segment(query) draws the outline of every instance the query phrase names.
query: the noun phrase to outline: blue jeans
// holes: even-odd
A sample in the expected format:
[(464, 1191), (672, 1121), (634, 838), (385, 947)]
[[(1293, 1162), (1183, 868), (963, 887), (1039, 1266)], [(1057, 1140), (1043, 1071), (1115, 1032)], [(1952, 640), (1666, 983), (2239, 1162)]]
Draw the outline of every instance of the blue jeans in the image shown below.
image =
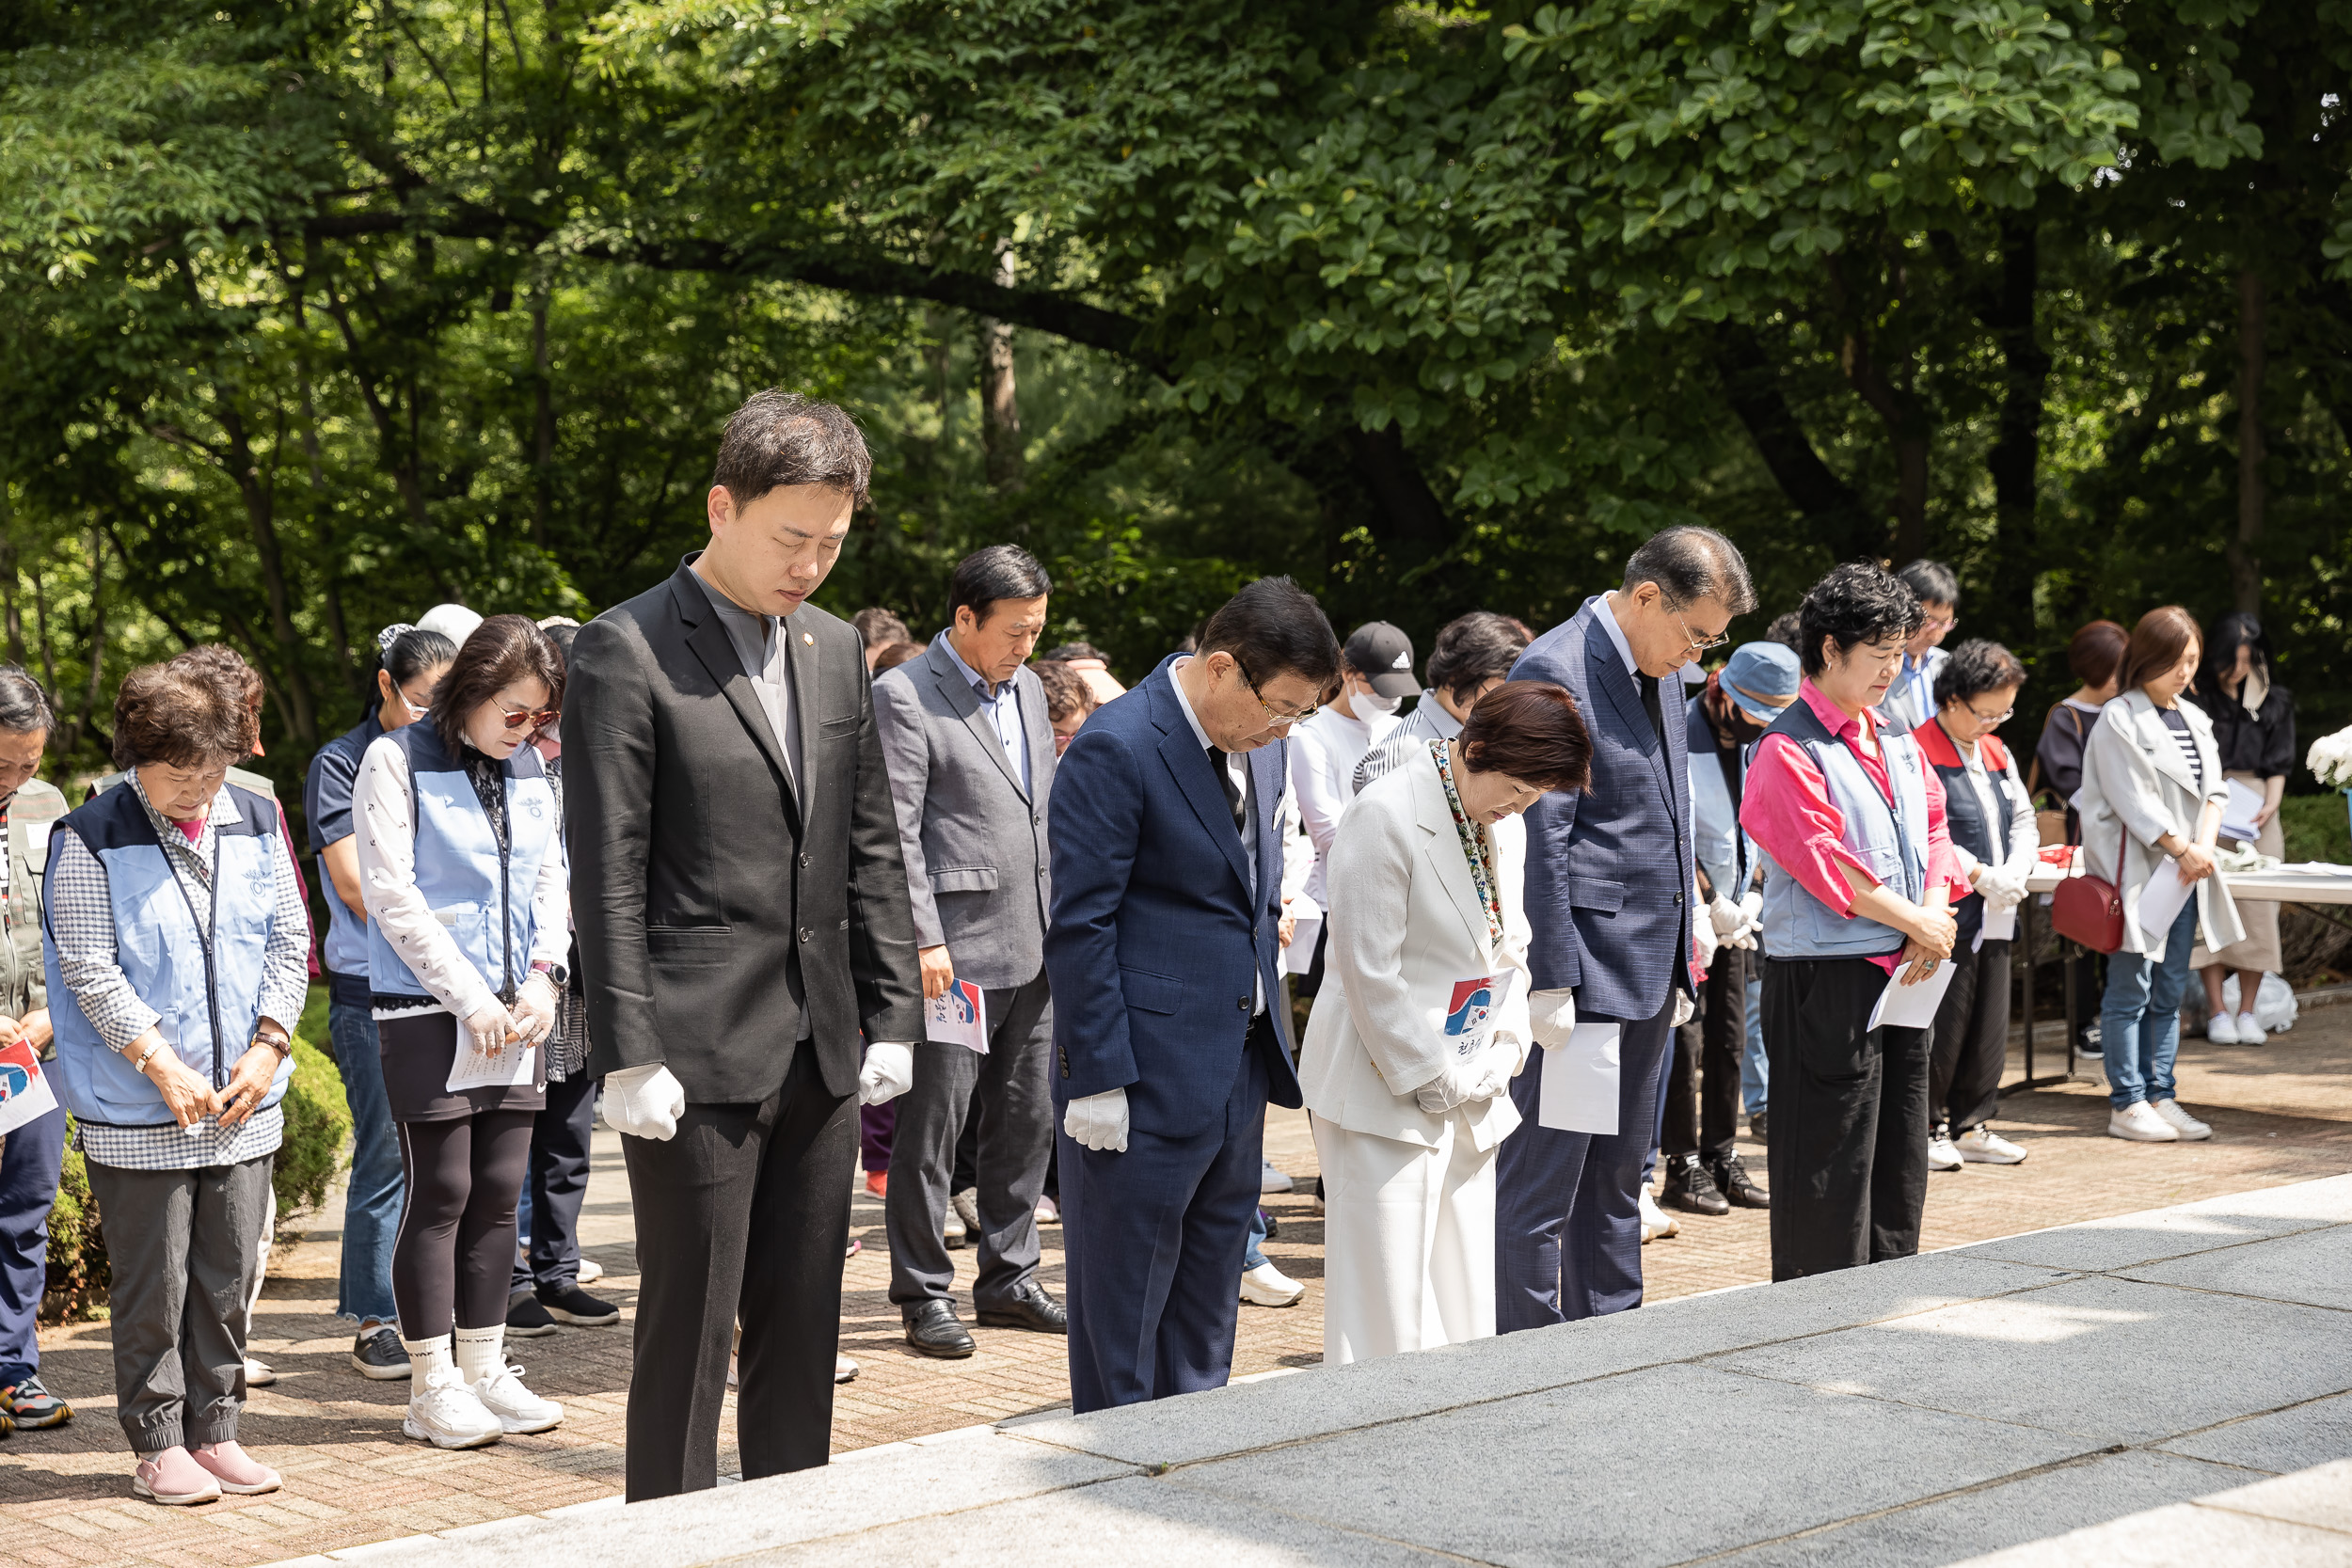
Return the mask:
[(4, 1151), (0, 1151), (0, 1386), (12, 1386), (38, 1372), (40, 1359), (35, 1323), (45, 1288), (48, 1221), (57, 1189), (68, 1120), (67, 1111), (59, 1107), (8, 1133)]
[(404, 1179), (399, 1146), (389, 1111), (376, 1026), (367, 1006), (329, 1002), (329, 1033), (353, 1123), (354, 1150), (347, 1192), (341, 1260), (338, 1314), (355, 1320), (397, 1321), (390, 1281), (391, 1256), (403, 1205)]
[(2174, 1066), (2179, 1041), (2179, 1006), (2190, 974), (2189, 962), (2197, 928), (2197, 904), (2193, 895), (2169, 929), (2160, 960), (2119, 951), (2107, 958), (2107, 979), (2101, 1010), (2103, 1052), (2112, 1107), (2121, 1111), (2142, 1100), (2153, 1103), (2175, 1098)]
[(1746, 985), (1746, 1038), (1741, 1069), (1742, 1100), (1746, 1113), (1752, 1117), (1766, 1113), (1769, 1081), (1769, 1069), (1763, 1038), (1760, 974), (1762, 966), (1760, 962), (1754, 967)]
[(1263, 1265), (1267, 1260), (1262, 1252), (1262, 1243), (1268, 1235), (1263, 1209), (1253, 1209), (1243, 1265), (1245, 1273)]

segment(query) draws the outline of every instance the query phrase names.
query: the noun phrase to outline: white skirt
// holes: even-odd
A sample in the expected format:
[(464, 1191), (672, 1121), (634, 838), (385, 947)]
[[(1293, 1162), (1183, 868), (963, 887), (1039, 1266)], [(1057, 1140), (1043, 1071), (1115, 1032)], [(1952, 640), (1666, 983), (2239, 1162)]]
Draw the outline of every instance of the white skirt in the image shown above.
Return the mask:
[(1327, 1363), (1343, 1363), (1491, 1337), (1496, 1333), (1495, 1286), (1496, 1150), (1477, 1151), (1458, 1116), (1449, 1116), (1443, 1140), (1435, 1148), (1345, 1130), (1319, 1116), (1311, 1121), (1325, 1193), (1325, 1356)]

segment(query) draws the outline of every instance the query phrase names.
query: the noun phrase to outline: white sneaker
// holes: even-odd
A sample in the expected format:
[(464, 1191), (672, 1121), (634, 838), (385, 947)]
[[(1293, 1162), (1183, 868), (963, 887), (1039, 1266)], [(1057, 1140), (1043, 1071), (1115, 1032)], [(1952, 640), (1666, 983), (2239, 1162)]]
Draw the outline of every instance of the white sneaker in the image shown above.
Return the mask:
[(577, 1282), (583, 1286), (593, 1283), (603, 1276), (604, 1271), (600, 1263), (592, 1259), (583, 1257), (580, 1262), (577, 1276)]
[(2181, 1133), (2146, 1101), (2139, 1101), (2122, 1111), (2111, 1110), (2107, 1132), (2110, 1136), (2131, 1141), (2151, 1142), (2171, 1142), (2179, 1140)]
[(2259, 1046), (2266, 1043), (2267, 1036), (2254, 1013), (2242, 1011), (2236, 1015), (2235, 1022), (2236, 1043), (2249, 1046)]
[(1286, 1193), (1294, 1190), (1295, 1182), (1291, 1177), (1273, 1166), (1271, 1162), (1262, 1158), (1261, 1193)]
[(974, 1186), (951, 1195), (951, 1206), (956, 1213), (963, 1222), (968, 1235), (977, 1236), (982, 1228), (977, 1210), (977, 1188)]
[(499, 1418), (487, 1409), (453, 1366), (440, 1369), (412, 1383), (412, 1391), (403, 1427), (405, 1435), (448, 1449), (470, 1449), (497, 1442), (507, 1431)]
[(956, 1212), (952, 1203), (943, 1221), (943, 1238), (946, 1247), (951, 1250), (960, 1249), (965, 1244), (967, 1230), (963, 1218)]
[(1931, 1171), (1953, 1171), (1963, 1168), (1963, 1156), (1945, 1130), (1939, 1129), (1931, 1134), (1928, 1144), (1928, 1164)]
[(2210, 1127), (2182, 1108), (2175, 1100), (2168, 1100), (2154, 1104), (2154, 1113), (2176, 1132), (2181, 1141), (2201, 1141), (2210, 1137), (2212, 1131)]
[(1240, 1280), (1240, 1301), (1268, 1307), (1285, 1307), (1295, 1304), (1304, 1295), (1305, 1286), (1286, 1276), (1270, 1260), (1244, 1273)]
[(483, 1407), (499, 1422), (503, 1432), (510, 1434), (536, 1433), (549, 1430), (563, 1422), (564, 1413), (561, 1405), (532, 1393), (521, 1381), (521, 1367), (508, 1364), (473, 1386), (472, 1391)]
[(2211, 1043), (2229, 1045), (2241, 1043), (2233, 1014), (2224, 1010), (2218, 1010), (2210, 1015), (2205, 1030), (2206, 1037)]
[(248, 1355), (244, 1362), (246, 1382), (249, 1387), (260, 1387), (271, 1386), (278, 1381), (278, 1374), (266, 1364)]
[(2028, 1152), (2020, 1146), (1994, 1132), (1989, 1125), (1980, 1125), (1961, 1134), (1954, 1144), (1963, 1161), (2006, 1165), (2023, 1163)]
[(1638, 1202), (1643, 1245), (1655, 1239), (1678, 1235), (1679, 1222), (1658, 1206), (1648, 1185), (1645, 1181), (1638, 1186)]

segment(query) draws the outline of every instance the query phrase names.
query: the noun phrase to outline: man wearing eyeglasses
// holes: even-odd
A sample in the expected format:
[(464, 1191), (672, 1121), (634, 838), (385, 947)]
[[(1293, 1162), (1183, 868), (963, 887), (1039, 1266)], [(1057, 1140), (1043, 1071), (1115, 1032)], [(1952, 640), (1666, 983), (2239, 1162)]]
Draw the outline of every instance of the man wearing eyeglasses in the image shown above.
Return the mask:
[(1894, 574), (1918, 598), (1924, 614), (1919, 629), (1906, 641), (1901, 664), (1879, 710), (1883, 734), (1904, 734), (1917, 729), (1937, 712), (1935, 681), (1949, 655), (1941, 645), (1956, 626), (1959, 587), (1955, 574), (1946, 564), (1925, 558), (1909, 562)]
[(1078, 1413), (1223, 1386), (1230, 1372), (1243, 1259), (1260, 1190), (1264, 1107), (1301, 1105), (1279, 974), (1283, 805), (1289, 735), (1339, 689), (1342, 651), (1317, 602), (1284, 577), (1253, 581), (1207, 620), (1196, 654), (1172, 656), (1136, 688), (1094, 712), (1057, 764), (1048, 813), (1053, 896), (1044, 956), (1054, 1006), (1053, 1092), (1057, 1114), (1072, 1396)]
[[(1505, 1333), (1629, 1308), (1642, 1302), (1638, 1188), (1650, 1146), (1671, 1030), (1692, 1007), (1692, 939), (1695, 880), (1680, 669), (1724, 640), (1730, 620), (1756, 602), (1740, 552), (1717, 531), (1688, 525), (1661, 531), (1632, 553), (1620, 588), (1586, 600), (1575, 616), (1532, 642), (1511, 677), (1556, 682), (1576, 696), (1593, 742), (1592, 781), (1586, 793), (1550, 793), (1529, 810), (1525, 901), (1531, 926), (1532, 1018), (1540, 1051), (1511, 1085), (1524, 1123), (1501, 1148), (1498, 1165), (1497, 1331)], [(1592, 1032), (1571, 1038), (1578, 1022), (1617, 1025), (1617, 1101), (1613, 1131), (1572, 1132), (1540, 1125), (1541, 1080), (1553, 1066), (1606, 1074), (1606, 1053)]]

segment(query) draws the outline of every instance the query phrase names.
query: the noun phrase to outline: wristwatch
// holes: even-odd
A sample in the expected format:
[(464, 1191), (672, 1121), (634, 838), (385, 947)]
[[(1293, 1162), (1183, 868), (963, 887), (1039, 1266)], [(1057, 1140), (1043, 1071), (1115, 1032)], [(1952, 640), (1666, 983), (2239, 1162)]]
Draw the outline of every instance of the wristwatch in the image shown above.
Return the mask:
[(559, 990), (566, 984), (568, 977), (565, 966), (548, 960), (533, 960), (530, 966), (530, 973), (545, 974)]

